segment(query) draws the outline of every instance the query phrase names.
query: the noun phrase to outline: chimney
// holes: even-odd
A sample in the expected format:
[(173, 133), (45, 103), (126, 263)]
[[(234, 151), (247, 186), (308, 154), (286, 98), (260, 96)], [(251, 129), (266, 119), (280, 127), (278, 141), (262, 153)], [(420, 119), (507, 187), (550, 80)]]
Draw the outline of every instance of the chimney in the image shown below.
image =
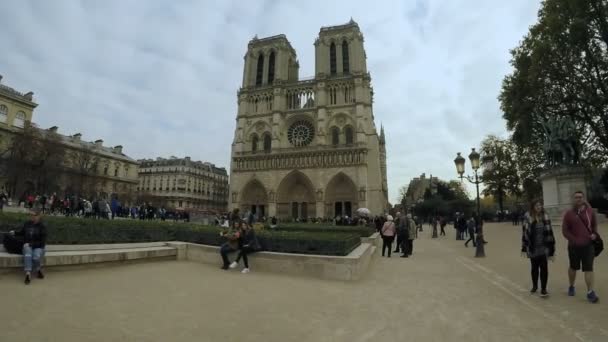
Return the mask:
[(81, 133), (77, 133), (72, 136), (72, 137), (74, 141), (80, 141), (82, 135)]
[(122, 145), (118, 145), (114, 147), (114, 153), (118, 154), (122, 154), (122, 150), (123, 146)]
[(185, 158), (186, 161), (191, 161), (191, 157), (187, 156)]
[(98, 148), (102, 147), (103, 143), (103, 140), (101, 139), (99, 139), (94, 142), (96, 147), (100, 147)]
[(33, 97), (34, 93), (30, 91), (31, 92), (26, 93), (24, 96), (27, 100), (32, 101), (33, 99)]
[(47, 130), (53, 133), (57, 133), (58, 129), (58, 127), (57, 126), (53, 126), (51, 127)]

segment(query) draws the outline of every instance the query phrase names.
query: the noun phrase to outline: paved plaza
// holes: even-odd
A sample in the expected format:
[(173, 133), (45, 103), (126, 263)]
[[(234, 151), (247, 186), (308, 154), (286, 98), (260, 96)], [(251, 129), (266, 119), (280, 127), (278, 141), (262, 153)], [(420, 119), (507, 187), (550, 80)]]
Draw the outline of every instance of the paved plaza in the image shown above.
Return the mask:
[[(415, 245), (413, 258), (377, 258), (365, 280), (350, 283), (302, 278), (255, 272), (245, 275), (235, 271), (227, 273), (214, 267), (195, 263), (170, 261), (65, 271), (49, 271), (47, 279), (34, 281), (26, 287), (17, 273), (0, 275), (0, 341), (324, 341), (608, 341), (608, 264), (606, 254), (596, 260), (597, 290), (602, 301), (594, 306), (585, 302), (583, 278), (579, 276), (576, 298), (567, 297), (567, 259), (564, 240), (557, 231), (557, 260), (550, 264), (549, 299), (529, 295), (529, 261), (519, 256), (520, 229), (509, 224), (490, 224), (486, 226), (487, 258), (475, 260), (473, 247), (464, 248), (461, 241), (454, 241), (454, 230), (449, 226), (447, 238), (431, 240), (428, 225)], [(607, 225), (601, 231), (608, 232)]]

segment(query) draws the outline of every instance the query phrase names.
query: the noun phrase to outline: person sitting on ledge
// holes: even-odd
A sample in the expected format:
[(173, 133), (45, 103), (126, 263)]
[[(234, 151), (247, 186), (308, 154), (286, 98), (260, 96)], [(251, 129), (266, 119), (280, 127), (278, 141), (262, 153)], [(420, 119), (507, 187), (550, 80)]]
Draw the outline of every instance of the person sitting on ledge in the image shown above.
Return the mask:
[(236, 259), (230, 266), (231, 269), (236, 268), (238, 265), (240, 259), (242, 258), (244, 263), (244, 268), (242, 271), (243, 275), (250, 272), (248, 260), (248, 255), (259, 250), (260, 248), (255, 232), (252, 226), (246, 223), (242, 223), (241, 227), (239, 245), (240, 250), (238, 255)]
[(219, 234), (229, 240), (221, 246), (220, 251), (221, 256), (223, 261), (223, 265), (221, 268), (224, 270), (228, 270), (230, 263), (228, 256), (229, 253), (237, 251), (239, 249), (240, 227), (245, 223), (237, 221), (233, 221), (233, 226), (231, 230), (227, 231), (223, 231)]
[(42, 258), (44, 258), (47, 235), (46, 226), (41, 221), (41, 213), (40, 209), (35, 209), (31, 211), (31, 220), (27, 221), (19, 231), (11, 231), (10, 233), (17, 236), (22, 236), (24, 244), (23, 249), (25, 279), (24, 281), (27, 286), (31, 281), (31, 273), (33, 268), (36, 272), (38, 278), (43, 279), (44, 275), (41, 268), (42, 266)]

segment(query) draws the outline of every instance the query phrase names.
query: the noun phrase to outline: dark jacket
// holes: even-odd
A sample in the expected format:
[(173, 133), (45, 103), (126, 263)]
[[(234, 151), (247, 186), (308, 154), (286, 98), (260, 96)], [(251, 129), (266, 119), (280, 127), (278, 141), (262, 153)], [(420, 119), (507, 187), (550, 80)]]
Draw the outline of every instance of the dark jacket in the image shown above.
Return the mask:
[(260, 246), (256, 236), (255, 233), (254, 229), (248, 229), (246, 232), (242, 232), (240, 238), (240, 246), (243, 247), (250, 248), (254, 250), (259, 250)]
[(35, 223), (32, 221), (27, 221), (23, 226), (20, 231), (16, 231), (15, 234), (17, 236), (23, 236), (23, 243), (28, 243), (32, 249), (37, 248), (43, 248), (46, 246), (47, 234), (46, 226), (41, 222)]
[(555, 240), (550, 221), (547, 215), (543, 215), (543, 219), (540, 223), (533, 220), (528, 213), (526, 213), (522, 230), (522, 247), (521, 251), (529, 255), (527, 256), (534, 255), (536, 243), (536, 236), (534, 227), (539, 224), (544, 227), (543, 234), (543, 244), (547, 251), (548, 256), (554, 256), (555, 250)]

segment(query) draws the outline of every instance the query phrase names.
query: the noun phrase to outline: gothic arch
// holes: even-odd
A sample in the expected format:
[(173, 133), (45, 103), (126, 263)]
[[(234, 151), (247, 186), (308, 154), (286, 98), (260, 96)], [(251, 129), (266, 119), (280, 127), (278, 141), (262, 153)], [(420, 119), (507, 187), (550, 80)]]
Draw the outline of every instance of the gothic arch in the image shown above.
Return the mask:
[(305, 219), (309, 217), (315, 217), (316, 207), (315, 193), (313, 184), (305, 174), (298, 170), (293, 170), (282, 179), (277, 189), (277, 216), (284, 218), (296, 218)]
[(254, 178), (249, 181), (241, 190), (240, 193), (241, 198), (240, 205), (242, 213), (252, 212), (261, 218), (263, 216), (267, 216), (268, 196), (267, 190), (264, 186), (259, 180)]
[(257, 134), (255, 133), (254, 132), (251, 136), (251, 151), (253, 152), (257, 152), (259, 149), (259, 138)]
[(328, 183), (325, 192), (325, 198), (326, 212), (330, 217), (334, 217), (338, 215), (342, 216), (347, 215), (351, 217), (358, 207), (357, 187), (351, 178), (343, 172), (340, 172), (335, 175), (332, 178)]

